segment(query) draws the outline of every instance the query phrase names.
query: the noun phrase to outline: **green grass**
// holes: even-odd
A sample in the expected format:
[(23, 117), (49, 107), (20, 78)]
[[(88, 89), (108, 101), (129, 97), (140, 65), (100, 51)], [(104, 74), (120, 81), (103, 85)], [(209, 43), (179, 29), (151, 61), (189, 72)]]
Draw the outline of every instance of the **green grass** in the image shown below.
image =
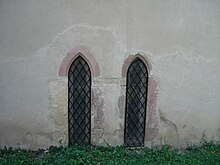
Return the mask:
[(133, 165), (140, 164), (149, 164), (153, 165), (164, 164), (173, 164), (200, 165), (198, 164), (207, 165), (211, 165), (220, 164), (220, 144), (215, 144), (212, 142), (203, 142), (202, 146), (191, 146), (183, 150), (178, 150), (165, 145), (161, 148), (133, 148), (135, 149), (120, 147), (99, 147), (89, 146), (85, 147), (81, 146), (69, 147), (55, 147), (51, 146), (50, 148), (46, 150), (40, 149), (37, 151), (19, 149), (5, 148), (0, 150), (0, 164), (7, 165), (20, 164), (43, 164), (47, 165), (52, 164), (68, 164), (72, 165), (77, 164), (120, 164), (118, 165), (129, 164)]

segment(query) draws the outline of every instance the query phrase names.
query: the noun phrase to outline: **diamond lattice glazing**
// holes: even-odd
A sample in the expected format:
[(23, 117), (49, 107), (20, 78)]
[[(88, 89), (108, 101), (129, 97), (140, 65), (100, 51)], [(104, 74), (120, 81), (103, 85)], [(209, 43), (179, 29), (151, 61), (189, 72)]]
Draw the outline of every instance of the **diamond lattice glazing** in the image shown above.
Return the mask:
[(85, 60), (80, 56), (73, 61), (73, 62), (69, 70), (68, 79), (68, 107), (69, 139), (69, 145), (72, 146), (76, 144), (79, 145), (90, 144), (91, 134), (91, 72), (89, 66)]
[(126, 105), (125, 124), (124, 145), (127, 146), (136, 146), (136, 147), (144, 145), (145, 129), (146, 112), (147, 100), (147, 92), (148, 76), (147, 69), (144, 63), (138, 58), (136, 58), (130, 65), (128, 69), (127, 75), (126, 96)]

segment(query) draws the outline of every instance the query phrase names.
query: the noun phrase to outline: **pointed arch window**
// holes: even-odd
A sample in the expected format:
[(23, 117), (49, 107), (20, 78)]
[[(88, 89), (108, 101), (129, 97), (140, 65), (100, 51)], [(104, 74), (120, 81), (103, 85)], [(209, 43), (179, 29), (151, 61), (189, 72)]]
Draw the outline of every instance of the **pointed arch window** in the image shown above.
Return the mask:
[(87, 62), (80, 56), (78, 56), (72, 63), (69, 69), (68, 76), (68, 113), (69, 135), (69, 145), (72, 146), (76, 144), (80, 145), (83, 144), (90, 144), (91, 140), (91, 71), (89, 66)]
[(129, 67), (127, 72), (126, 93), (126, 100), (125, 121), (124, 142), (125, 147), (126, 146), (133, 146), (137, 147), (140, 146), (144, 146), (145, 130), (146, 117), (147, 99), (148, 77), (148, 73), (147, 68), (143, 61), (139, 58), (137, 56), (131, 63)]

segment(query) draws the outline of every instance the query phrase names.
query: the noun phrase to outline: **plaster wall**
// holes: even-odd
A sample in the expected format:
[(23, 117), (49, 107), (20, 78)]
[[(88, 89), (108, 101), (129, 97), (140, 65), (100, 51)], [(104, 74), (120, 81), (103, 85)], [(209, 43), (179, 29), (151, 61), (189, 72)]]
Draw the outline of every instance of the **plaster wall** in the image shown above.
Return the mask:
[(145, 0), (110, 0), (61, 0), (0, 0), (0, 147), (9, 146), (35, 149), (41, 147), (47, 147), (51, 145), (64, 145), (68, 143), (67, 102), (67, 76), (59, 76), (59, 68), (66, 55), (74, 49), (83, 47), (94, 55), (100, 70), (100, 75), (92, 78), (92, 143), (100, 145), (123, 145), (125, 95), (125, 87), (126, 77), (122, 77), (123, 67), (128, 60), (139, 54), (149, 63), (149, 85), (145, 143), (148, 146), (168, 143), (176, 146), (185, 145), (190, 142), (197, 143), (203, 138), (219, 140), (220, 136), (220, 49), (220, 0), (205, 0), (159, 0), (155, 1)]

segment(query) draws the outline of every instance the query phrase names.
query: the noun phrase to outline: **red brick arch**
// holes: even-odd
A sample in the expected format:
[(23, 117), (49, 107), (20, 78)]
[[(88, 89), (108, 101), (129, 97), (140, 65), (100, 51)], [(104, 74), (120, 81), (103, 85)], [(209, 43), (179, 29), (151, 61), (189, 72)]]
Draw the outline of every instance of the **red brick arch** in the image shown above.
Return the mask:
[(69, 52), (67, 54), (64, 58), (59, 68), (58, 76), (67, 76), (68, 74), (69, 69), (73, 61), (79, 56), (83, 57), (86, 61), (88, 64), (91, 70), (91, 75), (95, 77), (100, 76), (100, 71), (98, 63), (94, 56), (86, 47), (82, 46), (78, 47), (73, 49)]

